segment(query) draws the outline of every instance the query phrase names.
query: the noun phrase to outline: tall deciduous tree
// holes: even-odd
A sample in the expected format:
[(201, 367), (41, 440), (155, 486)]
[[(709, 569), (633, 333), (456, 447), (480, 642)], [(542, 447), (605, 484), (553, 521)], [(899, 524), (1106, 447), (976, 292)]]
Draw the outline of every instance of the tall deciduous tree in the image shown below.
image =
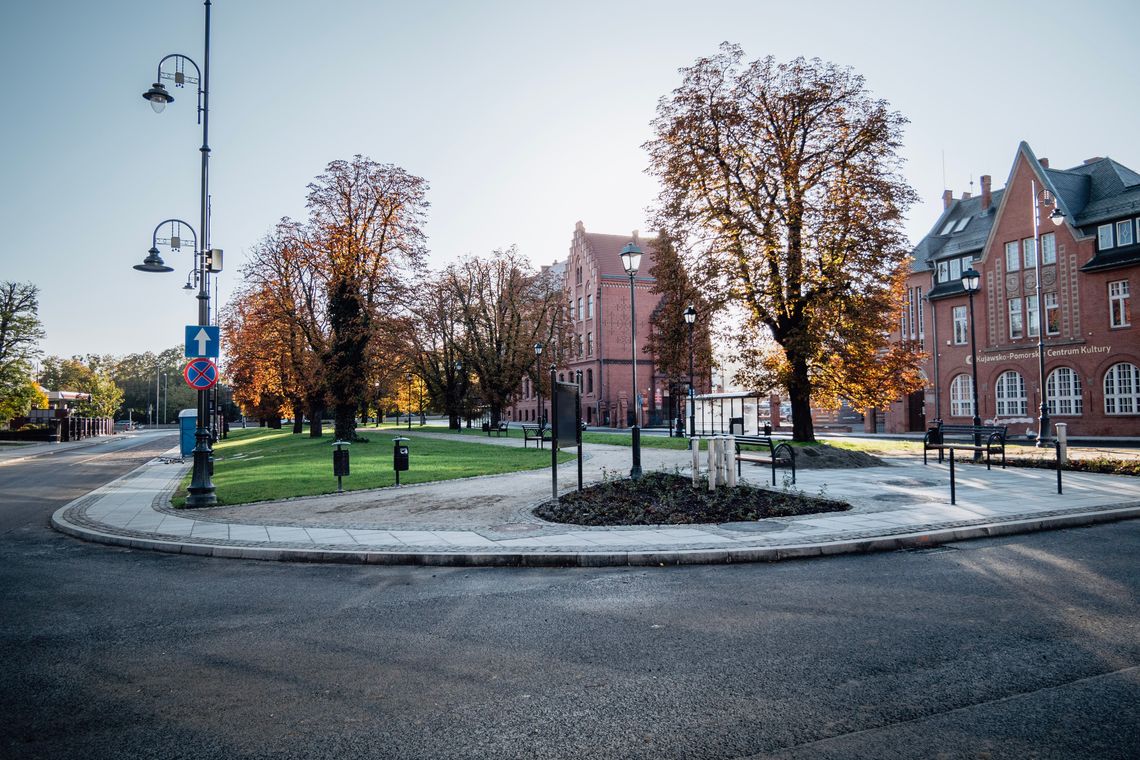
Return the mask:
[(10, 417), (26, 414), (38, 397), (36, 386), (32, 380), (32, 362), (40, 355), (39, 342), (45, 335), (38, 316), (38, 289), (34, 284), (5, 281), (0, 283), (0, 420), (6, 424)]
[(336, 438), (349, 441), (355, 437), (356, 409), (372, 395), (368, 384), (370, 356), (375, 331), (387, 320), (406, 315), (406, 306), (424, 265), (426, 246), (423, 228), (427, 207), (427, 181), (391, 164), (380, 164), (359, 155), (348, 161), (333, 161), (309, 188), (307, 201), (310, 217), (305, 233), (296, 242), (307, 248), (323, 278), (329, 335), (323, 358), (326, 393), (334, 409)]
[(547, 348), (543, 355), (543, 363), (557, 363), (569, 346), (568, 324), (561, 281), (548, 271), (536, 273), (525, 256), (512, 247), (505, 251), (496, 251), (488, 258), (470, 258), (449, 268), (445, 273), (448, 290), (454, 295), (457, 319), (461, 321), (465, 335), (463, 368), (477, 377), (483, 402), (488, 405), (492, 424), (498, 424), (502, 410), (517, 393), (525, 374), (535, 378), (534, 344), (541, 341)]
[[(711, 375), (712, 355), (709, 325), (713, 306), (689, 276), (684, 264), (665, 232), (658, 235), (653, 266), (649, 274), (656, 280), (652, 291), (662, 296), (650, 319), (651, 330), (643, 351), (654, 357), (658, 369), (671, 380), (688, 382), (691, 351), (695, 388), (699, 388)], [(690, 345), (690, 329), (684, 318), (684, 312), (691, 305), (697, 313), (692, 329)]]
[[(917, 358), (909, 346), (890, 345), (886, 338), (899, 306), (896, 282), (909, 249), (901, 215), (916, 197), (901, 175), (901, 131), (906, 119), (866, 91), (862, 77), (842, 66), (801, 58), (779, 65), (771, 56), (746, 65), (741, 48), (725, 42), (719, 53), (683, 70), (682, 86), (658, 103), (654, 138), (646, 144), (653, 172), (663, 184), (655, 209), (656, 223), (682, 244), (688, 263), (703, 287), (711, 287), (742, 307), (748, 318), (741, 332), (742, 354), (754, 349), (766, 330), (781, 348), (780, 379), (791, 399), (794, 439), (814, 440), (810, 406), (813, 394), (886, 401), (913, 387)], [(867, 369), (885, 363), (906, 371), (882, 385), (882, 374), (866, 375)]]
[(414, 309), (412, 340), (418, 375), (423, 378), (433, 406), (448, 415), (450, 429), (459, 429), (465, 401), (471, 389), (471, 374), (463, 363), (469, 348), (463, 321), (455, 318), (459, 312), (457, 293), (448, 284), (447, 273), (434, 277), (419, 293)]

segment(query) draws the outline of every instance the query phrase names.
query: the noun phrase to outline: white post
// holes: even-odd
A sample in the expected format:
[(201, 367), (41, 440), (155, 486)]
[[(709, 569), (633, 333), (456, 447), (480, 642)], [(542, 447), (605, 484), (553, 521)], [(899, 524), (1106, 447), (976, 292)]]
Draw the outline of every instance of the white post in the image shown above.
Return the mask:
[(708, 444), (708, 454), (707, 458), (709, 490), (714, 492), (717, 485), (719, 454), (719, 440), (716, 436), (707, 438)]
[(725, 440), (725, 456), (724, 454), (727, 478), (727, 485), (731, 488), (737, 487), (737, 473), (735, 465), (735, 436), (730, 435)]
[(1059, 450), (1059, 458), (1061, 463), (1064, 464), (1067, 462), (1067, 423), (1056, 423), (1055, 428), (1058, 441), (1060, 445)]
[(693, 436), (690, 440), (690, 444), (692, 459), (692, 484), (695, 488), (698, 485), (700, 472), (700, 454), (699, 449), (700, 439)]

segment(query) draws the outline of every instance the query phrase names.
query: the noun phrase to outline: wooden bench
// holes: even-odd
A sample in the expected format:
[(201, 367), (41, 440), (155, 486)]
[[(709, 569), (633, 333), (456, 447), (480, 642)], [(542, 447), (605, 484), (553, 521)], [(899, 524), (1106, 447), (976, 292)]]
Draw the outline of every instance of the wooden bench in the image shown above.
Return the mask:
[(536, 441), (541, 449), (543, 442), (551, 441), (550, 434), (550, 428), (536, 425), (522, 425), (521, 428), (523, 432), (524, 442), (524, 449), (528, 442), (532, 440)]
[(996, 453), (1001, 453), (1001, 467), (1006, 468), (1005, 448), (1007, 432), (1007, 426), (986, 425), (981, 426), (945, 424), (940, 421), (925, 433), (923, 441), (923, 453), (924, 465), (927, 464), (927, 450), (937, 450), (939, 464), (943, 461), (943, 452), (950, 449), (972, 451), (979, 455), (985, 453), (987, 469), (991, 469), (991, 456)]
[(485, 433), (489, 436), (493, 433), (498, 437), (504, 434), (509, 434), (509, 421), (500, 421), (497, 425), (493, 425), (489, 422), (483, 423), (482, 428)]
[[(776, 440), (769, 435), (740, 435), (735, 437), (735, 454), (738, 476), (741, 474), (741, 461), (748, 461), (760, 464), (771, 464), (772, 470), (772, 484), (776, 486), (776, 469), (778, 465), (785, 464), (790, 465), (793, 485), (796, 481), (796, 453), (794, 448), (787, 443)], [(755, 451), (741, 451), (741, 445), (748, 446), (756, 446), (768, 449), (766, 453)]]

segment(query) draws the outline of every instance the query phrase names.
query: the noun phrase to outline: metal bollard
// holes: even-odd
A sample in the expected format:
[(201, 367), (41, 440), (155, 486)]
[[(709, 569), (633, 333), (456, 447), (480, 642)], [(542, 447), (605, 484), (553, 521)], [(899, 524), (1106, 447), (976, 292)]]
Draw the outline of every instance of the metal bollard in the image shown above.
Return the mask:
[(1062, 495), (1062, 472), (1064, 444), (1059, 435), (1057, 440), (1054, 442), (1056, 454), (1057, 493)]
[(950, 483), (951, 504), (954, 505), (956, 502), (955, 479), (955, 467), (954, 448), (949, 448), (949, 461)]

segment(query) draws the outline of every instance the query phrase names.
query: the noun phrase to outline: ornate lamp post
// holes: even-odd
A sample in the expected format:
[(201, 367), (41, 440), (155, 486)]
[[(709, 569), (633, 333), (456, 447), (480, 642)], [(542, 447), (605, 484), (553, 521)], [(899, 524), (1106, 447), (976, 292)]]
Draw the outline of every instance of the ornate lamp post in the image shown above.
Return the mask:
[(640, 409), (640, 401), (638, 396), (636, 342), (636, 325), (634, 287), (634, 279), (640, 263), (642, 250), (632, 241), (623, 247), (620, 256), (624, 268), (629, 276), (630, 286), (631, 326), (631, 355), (633, 394), (632, 401), (634, 408), (633, 425), (631, 429), (632, 439), (632, 465), (630, 476), (632, 480), (639, 480), (642, 474), (640, 451), (640, 429), (639, 425)]
[(408, 416), (407, 429), (411, 431), (412, 415), (412, 384), (413, 376), (411, 372), (405, 373), (405, 379), (407, 384), (408, 394)]
[(536, 380), (535, 384), (536, 392), (536, 422), (539, 424), (540, 430), (543, 426), (543, 422), (541, 388), (541, 379), (542, 375), (541, 362), (540, 358), (544, 347), (542, 343), (536, 342), (533, 347), (536, 358)]
[(1051, 191), (1045, 188), (1038, 191), (1035, 178), (1031, 183), (1033, 203), (1034, 261), (1037, 308), (1038, 348), (1040, 406), (1039, 411), (1039, 429), (1036, 446), (1041, 447), (1045, 446), (1049, 437), (1050, 417), (1046, 389), (1044, 342), (1046, 325), (1042, 286), (1042, 269), (1039, 226), (1041, 208), (1053, 205), (1053, 211), (1049, 217), (1055, 226), (1059, 226), (1064, 218), (1064, 214), (1056, 204), (1056, 199)]
[[(972, 266), (961, 274), (961, 281), (963, 288), (968, 295), (970, 332), (972, 382), (972, 396), (973, 416), (972, 423), (976, 428), (981, 425), (979, 410), (978, 391), (977, 360), (973, 299), (980, 286), (980, 275)], [(980, 446), (980, 433), (976, 432), (974, 438), (975, 447)], [(975, 451), (974, 459), (978, 461), (981, 457), (981, 451)]]
[[(208, 143), (209, 50), (210, 46), (210, 0), (205, 0), (204, 55), (201, 69), (192, 59), (182, 54), (170, 54), (160, 60), (155, 83), (143, 95), (157, 114), (175, 99), (167, 90), (162, 81), (172, 81), (176, 87), (183, 87), (186, 83), (196, 85), (198, 100), (198, 120), (202, 127), (200, 202), (200, 218), (199, 229), (202, 255), (195, 257), (198, 271), (198, 325), (210, 325), (208, 272), (220, 270), (220, 254), (217, 268), (210, 268), (207, 254), (212, 253), (209, 243), (209, 216), (208, 165), (210, 149)], [(209, 391), (198, 390), (193, 472), (186, 507), (204, 507), (216, 504), (215, 488), (211, 480), (209, 469), (212, 452), (207, 418), (209, 414)], [(173, 270), (164, 266), (154, 245), (144, 264), (134, 267), (142, 271), (161, 272)], [(165, 72), (163, 67), (168, 61), (172, 62)], [(192, 75), (187, 72), (187, 65), (193, 69)]]
[(689, 305), (683, 312), (684, 321), (688, 325), (689, 337), (689, 391), (688, 393), (690, 410), (689, 421), (689, 426), (688, 430), (690, 437), (694, 435), (695, 430), (695, 400), (694, 377), (694, 347), (693, 332), (694, 326), (697, 316), (697, 312), (693, 306)]

